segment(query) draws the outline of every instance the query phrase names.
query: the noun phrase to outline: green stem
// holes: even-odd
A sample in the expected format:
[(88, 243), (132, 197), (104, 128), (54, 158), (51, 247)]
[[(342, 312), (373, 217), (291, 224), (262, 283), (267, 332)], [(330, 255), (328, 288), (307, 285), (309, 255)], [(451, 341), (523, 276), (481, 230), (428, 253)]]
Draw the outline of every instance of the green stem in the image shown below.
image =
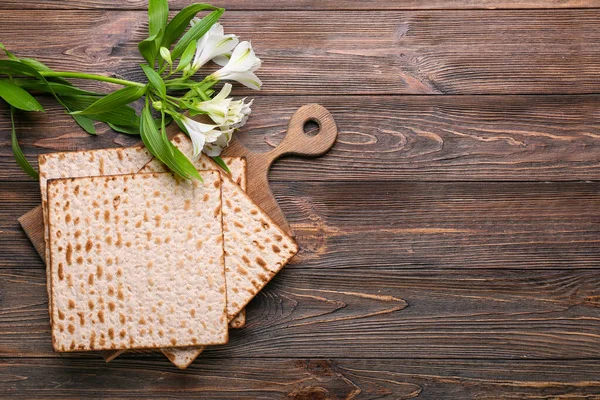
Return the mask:
[(177, 86), (184, 85), (189, 87), (194, 85), (198, 83), (194, 81), (189, 81), (185, 79), (180, 78), (176, 78), (174, 79), (167, 80), (166, 79), (165, 84), (167, 87), (172, 86)]
[(83, 73), (74, 72), (58, 71), (41, 71), (39, 72), (42, 76), (49, 77), (76, 78), (77, 79), (87, 79), (100, 81), (113, 83), (122, 85), (127, 86), (133, 86), (144, 87), (145, 85), (141, 83), (115, 78), (108, 77), (100, 75)]

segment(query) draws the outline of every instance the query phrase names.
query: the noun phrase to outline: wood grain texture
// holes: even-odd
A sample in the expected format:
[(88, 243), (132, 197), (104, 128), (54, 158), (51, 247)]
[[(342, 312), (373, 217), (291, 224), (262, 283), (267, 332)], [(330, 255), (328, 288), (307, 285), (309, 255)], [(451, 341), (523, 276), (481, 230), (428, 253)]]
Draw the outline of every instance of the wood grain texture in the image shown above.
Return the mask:
[[(376, 11), (364, 12), (340, 11), (323, 18), (322, 13), (306, 11), (290, 12), (235, 11), (227, 13), (222, 21), (226, 29), (251, 41), (264, 62), (259, 74), (264, 84), (262, 92), (268, 94), (494, 94), (598, 93), (600, 89), (600, 9), (569, 9), (556, 12), (545, 10), (469, 11)], [(136, 44), (147, 36), (146, 13), (141, 11), (81, 11), (7, 10), (0, 13), (4, 44), (10, 49), (18, 49), (18, 55), (37, 57), (54, 68), (111, 74), (141, 81), (145, 79), (139, 65), (142, 61)], [(249, 89), (238, 92), (248, 94)]]
[[(449, 183), (407, 182), (272, 182), (272, 188), (295, 233), (301, 251), (287, 268), (340, 270), (357, 268), (384, 269), (421, 268), (425, 270), (482, 268), (553, 269), (597, 269), (600, 264), (600, 183), (503, 183), (453, 182)], [(0, 268), (16, 269), (44, 266), (17, 222), (17, 218), (39, 203), (39, 190), (34, 182), (16, 183), (0, 183), (0, 203), (4, 205), (0, 211), (0, 248)]]
[[(225, 0), (214, 3), (232, 9), (224, 19), (225, 29), (252, 41), (264, 63), (259, 73), (266, 86), (258, 93), (236, 88), (235, 95), (256, 97), (252, 118), (238, 137), (251, 151), (268, 152), (281, 143), (289, 117), (300, 106), (314, 101), (330, 109), (341, 131), (337, 143), (327, 155), (317, 160), (286, 158), (276, 163), (270, 175), (274, 192), (303, 250), (249, 307), (247, 328), (233, 332), (230, 345), (209, 350), (186, 371), (178, 371), (161, 355), (126, 354), (107, 366), (98, 354), (59, 357), (51, 351), (43, 265), (16, 220), (39, 202), (39, 189), (18, 168), (11, 155), (7, 109), (0, 105), (0, 364), (0, 398), (128, 398), (453, 399), (600, 399), (600, 313), (600, 133), (600, 3), (596, 0), (486, 0), (378, 1), (288, 0), (281, 2)], [(39, 58), (55, 68), (101, 73), (143, 81), (136, 44), (146, 33), (146, 0), (35, 0), (27, 2), (8, 0), (0, 2), (0, 39), (20, 55)], [(49, 113), (19, 115), (19, 138), (30, 161), (42, 152), (124, 146), (136, 143), (138, 138), (116, 134), (100, 124), (97, 138), (83, 133), (47, 99), (41, 99)], [(189, 0), (170, 0), (172, 10), (189, 4)], [(84, 87), (107, 90), (109, 86), (83, 83)]]
[[(533, 0), (484, 0), (475, 2), (471, 0), (436, 0), (424, 2), (417, 0), (404, 0), (402, 2), (391, 0), (287, 0), (283, 2), (275, 2), (236, 0), (214, 0), (210, 4), (232, 10), (306, 10), (325, 10), (329, 11), (350, 10), (403, 10), (422, 9), (426, 10), (437, 9), (549, 9), (576, 8), (599, 8), (600, 4), (597, 0), (547, 0), (542, 2)], [(124, 1), (110, 0), (35, 0), (24, 3), (18, 0), (5, 0), (0, 5), (0, 10), (45, 9), (104, 9), (145, 10), (148, 2), (144, 0), (128, 0)], [(170, 0), (169, 5), (171, 10), (178, 10), (190, 4), (190, 0)]]
[(0, 359), (0, 379), (3, 383), (4, 393), (12, 398), (39, 399), (59, 398), (70, 399), (85, 397), (120, 399), (132, 398), (135, 392), (139, 397), (151, 399), (198, 398), (236, 399), (241, 398), (336, 399), (492, 399), (496, 398), (511, 399), (596, 399), (600, 393), (599, 369), (597, 361), (527, 361), (425, 360), (410, 360), (394, 363), (384, 360), (346, 359), (291, 359), (269, 360), (243, 359), (227, 360), (217, 363), (209, 359), (200, 360), (185, 371), (177, 371), (165, 361), (157, 359), (133, 360), (120, 359), (108, 365), (89, 359), (34, 359)]
[[(200, 358), (208, 358), (217, 363), (236, 358), (330, 358), (347, 357), (395, 360), (413, 358), (440, 359), (587, 359), (600, 357), (600, 278), (596, 271), (577, 270), (571, 271), (509, 270), (450, 270), (388, 269), (375, 271), (369, 267), (355, 268), (333, 272), (324, 268), (318, 271), (287, 267), (249, 304), (247, 324), (243, 329), (230, 331), (230, 344), (208, 348)], [(0, 357), (61, 357), (52, 351), (45, 294), (43, 269), (0, 270), (2, 298), (0, 317)]]
[[(311, 102), (322, 104), (330, 110), (338, 125), (339, 135), (337, 142), (327, 155), (316, 160), (289, 158), (278, 161), (271, 171), (271, 179), (279, 181), (401, 180), (442, 181), (458, 180), (533, 181), (560, 180), (600, 180), (600, 95), (580, 95), (575, 96), (323, 96), (255, 96), (252, 119), (237, 135), (248, 148), (257, 152), (268, 152), (282, 141), (290, 117), (302, 105)], [(98, 124), (98, 136), (92, 137), (84, 132), (49, 99), (42, 98), (47, 114), (30, 114), (18, 120), (18, 134), (25, 153), (34, 164), (39, 153), (132, 145), (140, 138), (115, 133), (104, 124)], [(0, 180), (30, 180), (14, 161), (9, 140), (10, 129), (7, 109), (0, 107), (0, 148)]]

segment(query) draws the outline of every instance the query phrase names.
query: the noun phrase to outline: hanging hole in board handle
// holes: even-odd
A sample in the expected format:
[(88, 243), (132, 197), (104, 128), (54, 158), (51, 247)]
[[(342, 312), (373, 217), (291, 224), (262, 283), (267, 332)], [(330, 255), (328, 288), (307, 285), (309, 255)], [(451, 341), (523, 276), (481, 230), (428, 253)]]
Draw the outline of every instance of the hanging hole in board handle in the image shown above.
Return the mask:
[(320, 128), (319, 122), (312, 119), (308, 119), (310, 120), (306, 121), (303, 127), (304, 134), (310, 137), (313, 137), (319, 134)]
[[(272, 151), (277, 158), (286, 154), (291, 154), (309, 157), (316, 157), (325, 153), (332, 147), (336, 140), (338, 132), (335, 122), (332, 116), (323, 106), (316, 104), (308, 104), (298, 109), (291, 118), (288, 125), (287, 133), (280, 145)], [(304, 128), (308, 126), (311, 129), (307, 132)], [(313, 129), (316, 124), (317, 130)]]

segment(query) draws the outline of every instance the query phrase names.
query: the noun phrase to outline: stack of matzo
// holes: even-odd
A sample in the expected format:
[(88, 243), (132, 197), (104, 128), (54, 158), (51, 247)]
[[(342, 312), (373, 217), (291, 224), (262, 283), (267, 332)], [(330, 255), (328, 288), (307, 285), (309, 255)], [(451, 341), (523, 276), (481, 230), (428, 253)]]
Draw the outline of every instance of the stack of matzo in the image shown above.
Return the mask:
[[(54, 346), (57, 351), (106, 350), (102, 353), (108, 361), (127, 349), (160, 348), (179, 368), (185, 368), (200, 354), (206, 345), (226, 343), (228, 325), (241, 328), (245, 320), (244, 307), (289, 260), (297, 251), (297, 246), (245, 193), (245, 160), (240, 158), (224, 158), (233, 175), (228, 176), (206, 156), (194, 161), (204, 179), (203, 183), (186, 181), (175, 177), (143, 148), (125, 148), (43, 155), (39, 158), (46, 247), (49, 300)], [(178, 135), (172, 140), (191, 160), (192, 145), (186, 135)]]

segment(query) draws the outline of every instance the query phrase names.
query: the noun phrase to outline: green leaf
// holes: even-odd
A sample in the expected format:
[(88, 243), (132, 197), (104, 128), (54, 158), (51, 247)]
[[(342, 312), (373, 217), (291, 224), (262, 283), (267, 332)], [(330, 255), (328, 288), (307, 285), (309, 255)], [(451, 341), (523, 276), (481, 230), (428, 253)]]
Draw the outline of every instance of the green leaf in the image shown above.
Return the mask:
[(14, 78), (13, 82), (24, 89), (37, 91), (45, 93), (51, 93), (54, 91), (57, 95), (72, 96), (84, 95), (97, 96), (102, 96), (100, 94), (77, 88), (77, 87), (66, 85), (56, 82), (47, 82), (36, 80), (18, 78)]
[[(79, 89), (71, 85), (71, 83), (61, 78), (51, 78), (58, 82), (53, 82), (49, 81), (37, 71), (53, 71), (48, 66), (34, 59), (25, 58), (20, 60), (22, 65), (17, 67), (40, 79), (38, 81), (23, 79), (16, 79), (14, 80), (19, 86), (52, 94), (59, 103), (70, 113), (71, 111), (67, 105), (58, 97), (58, 94), (71, 95), (95, 95), (95, 93), (90, 92)], [(76, 123), (89, 134), (97, 134), (92, 120), (87, 117), (71, 115)]]
[(114, 131), (126, 134), (133, 135), (139, 135), (140, 133), (140, 128), (139, 124), (135, 125), (118, 125), (110, 123), (107, 124), (114, 130)]
[(18, 59), (14, 54), (7, 50), (5, 46), (0, 41), (0, 49), (3, 50), (7, 57), (12, 60), (17, 61), (18, 61)]
[(175, 46), (171, 53), (172, 59), (177, 59), (182, 54), (192, 41), (197, 41), (201, 37), (209, 30), (211, 26), (215, 24), (223, 13), (224, 9), (220, 8), (212, 12), (203, 18), (186, 32)]
[[(220, 9), (207, 4), (193, 4), (186, 7), (179, 12), (169, 23), (166, 28), (162, 42), (162, 46), (169, 47), (180, 37), (188, 26), (193, 17), (199, 12), (205, 10), (218, 10)], [(174, 59), (178, 57), (171, 57)]]
[(139, 127), (140, 120), (138, 116), (134, 114), (132, 117), (129, 113), (125, 113), (121, 110), (113, 110), (113, 111), (100, 114), (93, 114), (88, 116), (90, 119), (107, 123), (111, 123), (115, 125), (123, 127), (124, 126)]
[(53, 70), (41, 62), (37, 60), (29, 58), (21, 58), (20, 62), (29, 66), (37, 70), (38, 71), (51, 71)]
[[(43, 63), (37, 60), (29, 58), (21, 58), (20, 62), (30, 67), (39, 72), (53, 72), (53, 70), (49, 67)], [(49, 78), (45, 78), (46, 81), (50, 80), (61, 83), (67, 86), (73, 86), (70, 82), (65, 79), (58, 77), (51, 77)]]
[(160, 31), (164, 31), (167, 24), (169, 8), (168, 7), (168, 0), (149, 0), (148, 3), (149, 36), (157, 35)]
[(159, 34), (150, 36), (150, 37), (142, 41), (138, 44), (138, 48), (141, 54), (144, 58), (147, 61), (148, 65), (154, 66), (156, 57), (159, 50), (162, 31), (159, 31)]
[(193, 58), (195, 54), (197, 43), (197, 41), (192, 41), (184, 51), (181, 56), (180, 60), (175, 72), (178, 72), (182, 70), (187, 66), (189, 65)]
[(12, 150), (17, 163), (25, 172), (33, 178), (37, 180), (39, 179), (39, 174), (31, 165), (25, 157), (19, 145), (16, 135), (16, 131), (14, 121), (14, 111), (13, 107), (10, 107), (11, 127), (11, 134)]
[(35, 76), (39, 79), (43, 79), (43, 78), (36, 69), (18, 61), (10, 60), (0, 60), (0, 74), (15, 75)]
[(166, 99), (166, 87), (164, 82), (160, 75), (152, 68), (147, 65), (140, 65), (146, 75), (148, 79), (150, 84), (155, 88), (162, 99)]
[(202, 180), (201, 176), (189, 159), (167, 139), (159, 131), (152, 117), (149, 103), (147, 102), (145, 107), (142, 111), (140, 130), (141, 137), (145, 145), (151, 153), (168, 167), (172, 171), (178, 175), (186, 179), (195, 179)]
[(231, 172), (227, 165), (220, 156), (215, 156), (217, 157), (212, 157), (212, 160), (216, 163), (226, 172), (231, 175)]
[[(79, 115), (71, 115), (77, 124), (89, 134), (95, 135), (96, 134), (96, 130), (93, 122), (90, 118)], [(67, 111), (69, 111), (68, 108)]]
[(15, 108), (27, 111), (45, 111), (37, 100), (26, 91), (18, 86), (6, 80), (0, 80), (0, 97)]
[(98, 100), (82, 111), (76, 111), (76, 113), (80, 115), (93, 114), (100, 114), (111, 111), (117, 108), (130, 103), (142, 97), (146, 91), (146, 87), (133, 86), (131, 87), (126, 87), (116, 91)]
[[(125, 105), (104, 113), (86, 115), (87, 118), (98, 121), (114, 124), (120, 126), (137, 126), (139, 131), (139, 118), (136, 113), (136, 111), (131, 107)], [(88, 96), (80, 96), (76, 97), (65, 97), (61, 99), (65, 106), (75, 111), (84, 109), (88, 107), (96, 101), (98, 97)]]

